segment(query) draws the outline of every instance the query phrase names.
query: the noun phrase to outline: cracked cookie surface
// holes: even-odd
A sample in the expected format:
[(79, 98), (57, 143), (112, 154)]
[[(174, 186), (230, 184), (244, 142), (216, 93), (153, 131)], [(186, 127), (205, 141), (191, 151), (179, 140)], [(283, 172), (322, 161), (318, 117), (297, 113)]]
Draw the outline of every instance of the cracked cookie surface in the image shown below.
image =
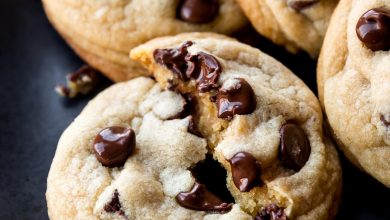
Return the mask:
[[(317, 100), (304, 83), (278, 62), (256, 49), (220, 35), (193, 33), (157, 39), (138, 47), (131, 52), (131, 57), (143, 63), (154, 75), (155, 79), (139, 78), (112, 86), (92, 100), (62, 136), (48, 178), (47, 199), (50, 219), (254, 219), (261, 219), (276, 215), (281, 219), (331, 219), (336, 214), (341, 188), (341, 170), (336, 152), (332, 144), (323, 133), (321, 111)], [(135, 132), (135, 147), (121, 166), (111, 168), (102, 164), (94, 151), (96, 144), (102, 142), (96, 135), (102, 136), (106, 127), (120, 126), (126, 129), (119, 130), (122, 134), (131, 129)], [(109, 134), (104, 144), (114, 141), (117, 145), (123, 136), (112, 138)], [(118, 149), (127, 152), (131, 147), (125, 148), (121, 145)]]
[(227, 34), (234, 32), (246, 24), (246, 20), (235, 0), (226, 0), (212, 1), (213, 5), (206, 0), (161, 0), (157, 2), (153, 0), (105, 0), (101, 1), (85, 0), (43, 0), (44, 8), (49, 19), (57, 30), (78, 54), (92, 66), (105, 74), (114, 81), (123, 81), (147, 73), (139, 64), (128, 59), (128, 52), (136, 46), (156, 37), (194, 31), (210, 31)]
[(390, 139), (390, 128), (389, 124), (390, 118), (390, 28), (390, 1), (369, 0), (365, 1), (343, 0), (337, 8), (332, 18), (324, 43), (317, 70), (318, 89), (321, 102), (326, 112), (329, 124), (333, 131), (333, 135), (346, 156), (357, 166), (362, 169), (387, 186), (390, 187)]

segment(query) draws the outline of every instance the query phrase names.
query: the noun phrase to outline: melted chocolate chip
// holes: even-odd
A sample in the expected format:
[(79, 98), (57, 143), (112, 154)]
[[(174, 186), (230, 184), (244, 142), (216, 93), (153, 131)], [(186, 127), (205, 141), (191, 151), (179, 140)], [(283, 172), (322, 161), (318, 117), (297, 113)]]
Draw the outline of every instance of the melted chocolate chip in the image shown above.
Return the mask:
[(104, 210), (107, 212), (119, 212), (121, 209), (121, 205), (119, 199), (119, 194), (117, 190), (116, 191), (115, 189), (114, 194), (110, 202), (106, 204), (105, 203)]
[(166, 67), (166, 68), (170, 70), (177, 75), (180, 79), (185, 81), (189, 79), (186, 75), (187, 68), (187, 62), (185, 58), (188, 53), (187, 48), (194, 44), (192, 43), (194, 42), (188, 41), (182, 45), (178, 48), (172, 49), (156, 49), (154, 52), (154, 60), (159, 64)]
[(122, 127), (114, 126), (103, 129), (96, 137), (94, 141), (93, 147), (96, 157), (104, 166), (111, 167), (118, 167), (123, 165), (135, 147), (135, 134), (133, 130), (124, 128)]
[(390, 121), (387, 121), (384, 115), (382, 115), (381, 114), (380, 119), (386, 127), (390, 127)]
[(204, 211), (209, 211), (226, 212), (231, 210), (232, 205), (224, 202), (208, 190), (205, 185), (196, 182), (192, 188), (189, 192), (183, 192), (179, 193), (176, 197), (176, 201), (182, 206), (186, 208), (195, 210)]
[(320, 0), (293, 0), (288, 2), (288, 6), (297, 11), (300, 11), (309, 7), (318, 2)]
[(186, 57), (188, 67), (186, 75), (191, 78), (196, 79), (198, 86), (198, 90), (201, 92), (206, 92), (219, 87), (218, 84), (219, 75), (221, 74), (222, 70), (221, 66), (216, 58), (208, 54), (200, 52), (196, 55), (190, 55)]
[(286, 214), (284, 213), (284, 209), (279, 207), (278, 206), (274, 204), (271, 204), (267, 206), (259, 213), (258, 213), (254, 219), (255, 220), (288, 220), (288, 218)]
[(201, 52), (195, 55), (189, 55), (187, 48), (193, 44), (193, 42), (188, 41), (178, 48), (176, 49), (156, 49), (154, 52), (154, 58), (157, 63), (167, 68), (177, 75), (181, 80), (186, 81), (191, 78), (196, 80), (198, 89), (201, 92), (206, 92), (219, 87), (218, 84), (219, 75), (221, 74), (222, 68), (220, 64), (216, 58), (208, 54)]
[(309, 157), (311, 152), (311, 148), (308, 140), (303, 130), (298, 126), (292, 123), (288, 123), (283, 125), (280, 131), (281, 136), (280, 155), (281, 160), (284, 166), (293, 170), (298, 171), (305, 165)]
[(368, 11), (361, 16), (357, 24), (356, 29), (357, 36), (361, 40), (364, 45), (374, 51), (383, 50), (390, 50), (390, 10), (382, 8), (376, 8)]
[(256, 106), (256, 100), (254, 92), (251, 86), (243, 79), (237, 79), (240, 81), (232, 87), (234, 88), (229, 88), (228, 90), (221, 88), (217, 95), (217, 99), (218, 117), (230, 120), (233, 116), (237, 114), (241, 115), (250, 114), (255, 110)]
[(260, 185), (261, 181), (260, 179), (261, 171), (261, 166), (254, 157), (250, 154), (246, 152), (239, 152), (232, 157), (229, 161), (231, 166), (233, 181), (236, 187), (242, 192), (247, 192), (251, 190), (254, 186)]
[(211, 22), (216, 16), (218, 14), (219, 6), (219, 0), (181, 0), (181, 1), (177, 9), (177, 17), (182, 20), (191, 23), (198, 23), (198, 24)]

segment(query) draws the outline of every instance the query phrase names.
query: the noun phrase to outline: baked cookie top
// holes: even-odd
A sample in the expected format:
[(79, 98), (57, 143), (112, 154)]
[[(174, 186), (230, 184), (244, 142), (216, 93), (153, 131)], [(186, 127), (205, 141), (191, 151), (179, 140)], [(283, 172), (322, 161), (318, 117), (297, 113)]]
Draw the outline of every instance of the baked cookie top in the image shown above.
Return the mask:
[[(87, 61), (91, 61), (101, 69), (105, 68), (104, 63), (114, 66), (132, 67), (128, 70), (142, 69), (134, 62), (129, 62), (128, 53), (132, 48), (158, 36), (172, 35), (184, 32), (199, 31), (210, 31), (227, 34), (237, 30), (245, 24), (246, 20), (235, 0), (161, 0), (157, 1), (151, 0), (104, 0), (100, 1), (90, 0), (43, 0), (44, 6), (49, 19), (57, 29), (80, 55)], [(125, 73), (118, 75), (111, 72), (110, 77), (116, 81), (126, 79)]]
[(318, 56), (329, 21), (331, 15), (339, 0), (238, 0), (243, 10), (257, 31), (277, 44), (285, 46), (290, 52), (296, 52), (301, 49), (307, 52), (313, 57), (317, 57)]
[(363, 1), (343, 0), (338, 7), (330, 24), (318, 64), (318, 87), (320, 98), (326, 111), (329, 123), (337, 140), (349, 159), (358, 166), (366, 171), (387, 186), (390, 187), (390, 140), (390, 37), (390, 0), (369, 0)]
[(278, 62), (256, 49), (220, 35), (194, 33), (156, 39), (134, 49), (130, 56), (142, 63), (154, 74), (154, 79), (140, 78), (114, 85), (97, 96), (83, 111), (62, 135), (48, 178), (47, 201), (51, 219), (266, 219), (276, 215), (279, 219), (330, 219), (336, 214), (341, 187), (341, 170), (335, 148), (323, 134), (321, 110), (315, 97), (304, 83)]

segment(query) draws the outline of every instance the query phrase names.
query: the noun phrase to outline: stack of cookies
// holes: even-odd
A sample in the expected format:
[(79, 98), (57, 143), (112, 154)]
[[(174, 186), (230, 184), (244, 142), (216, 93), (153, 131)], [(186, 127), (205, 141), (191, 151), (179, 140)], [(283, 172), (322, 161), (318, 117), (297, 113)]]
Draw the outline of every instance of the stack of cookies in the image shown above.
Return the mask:
[[(188, 219), (325, 220), (334, 218), (341, 200), (342, 174), (335, 143), (355, 165), (390, 187), (390, 49), (390, 0), (158, 0), (43, 0), (45, 10), (52, 24), (82, 59), (117, 83), (102, 92), (93, 99), (62, 135), (49, 173), (46, 197), (50, 219)], [(306, 51), (314, 60), (319, 56), (317, 76), (319, 100), (301, 80), (279, 62), (257, 49), (229, 37), (233, 33), (240, 35), (249, 22), (262, 35), (291, 52)]]

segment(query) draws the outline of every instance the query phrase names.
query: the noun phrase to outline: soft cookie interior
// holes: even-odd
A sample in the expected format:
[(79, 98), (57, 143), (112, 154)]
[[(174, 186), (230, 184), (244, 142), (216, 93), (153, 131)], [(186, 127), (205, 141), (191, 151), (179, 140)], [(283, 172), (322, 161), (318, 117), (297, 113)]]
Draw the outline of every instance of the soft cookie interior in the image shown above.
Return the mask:
[[(235, 201), (244, 211), (253, 216), (264, 214), (273, 205), (281, 209), (290, 219), (306, 215), (321, 219), (325, 219), (334, 215), (341, 182), (337, 155), (331, 143), (322, 135), (322, 120), (319, 106), (314, 96), (305, 85), (278, 62), (259, 51), (219, 35), (194, 33), (180, 35), (176, 37), (161, 38), (150, 42), (131, 51), (131, 58), (139, 61), (150, 70), (161, 87), (183, 94), (191, 95), (191, 114), (196, 128), (207, 141), (207, 150), (227, 171), (227, 186)], [(283, 140), (283, 129), (290, 123), (302, 129), (303, 139), (307, 138), (309, 150), (304, 148), (297, 149), (304, 162), (300, 165), (289, 163), (281, 147)], [(253, 167), (248, 161), (248, 157), (253, 157), (260, 166), (258, 174), (237, 172), (234, 162), (237, 158), (238, 167), (242, 166)], [(254, 184), (250, 188), (240, 187), (236, 180), (241, 176), (259, 175), (257, 181), (246, 178)], [(235, 88), (239, 87), (238, 91), (243, 91), (246, 84), (253, 90), (253, 95), (248, 92), (241, 96), (234, 93)], [(250, 110), (251, 96), (254, 96), (255, 108)], [(298, 144), (305, 145), (305, 139)], [(247, 157), (239, 153), (250, 154)]]

